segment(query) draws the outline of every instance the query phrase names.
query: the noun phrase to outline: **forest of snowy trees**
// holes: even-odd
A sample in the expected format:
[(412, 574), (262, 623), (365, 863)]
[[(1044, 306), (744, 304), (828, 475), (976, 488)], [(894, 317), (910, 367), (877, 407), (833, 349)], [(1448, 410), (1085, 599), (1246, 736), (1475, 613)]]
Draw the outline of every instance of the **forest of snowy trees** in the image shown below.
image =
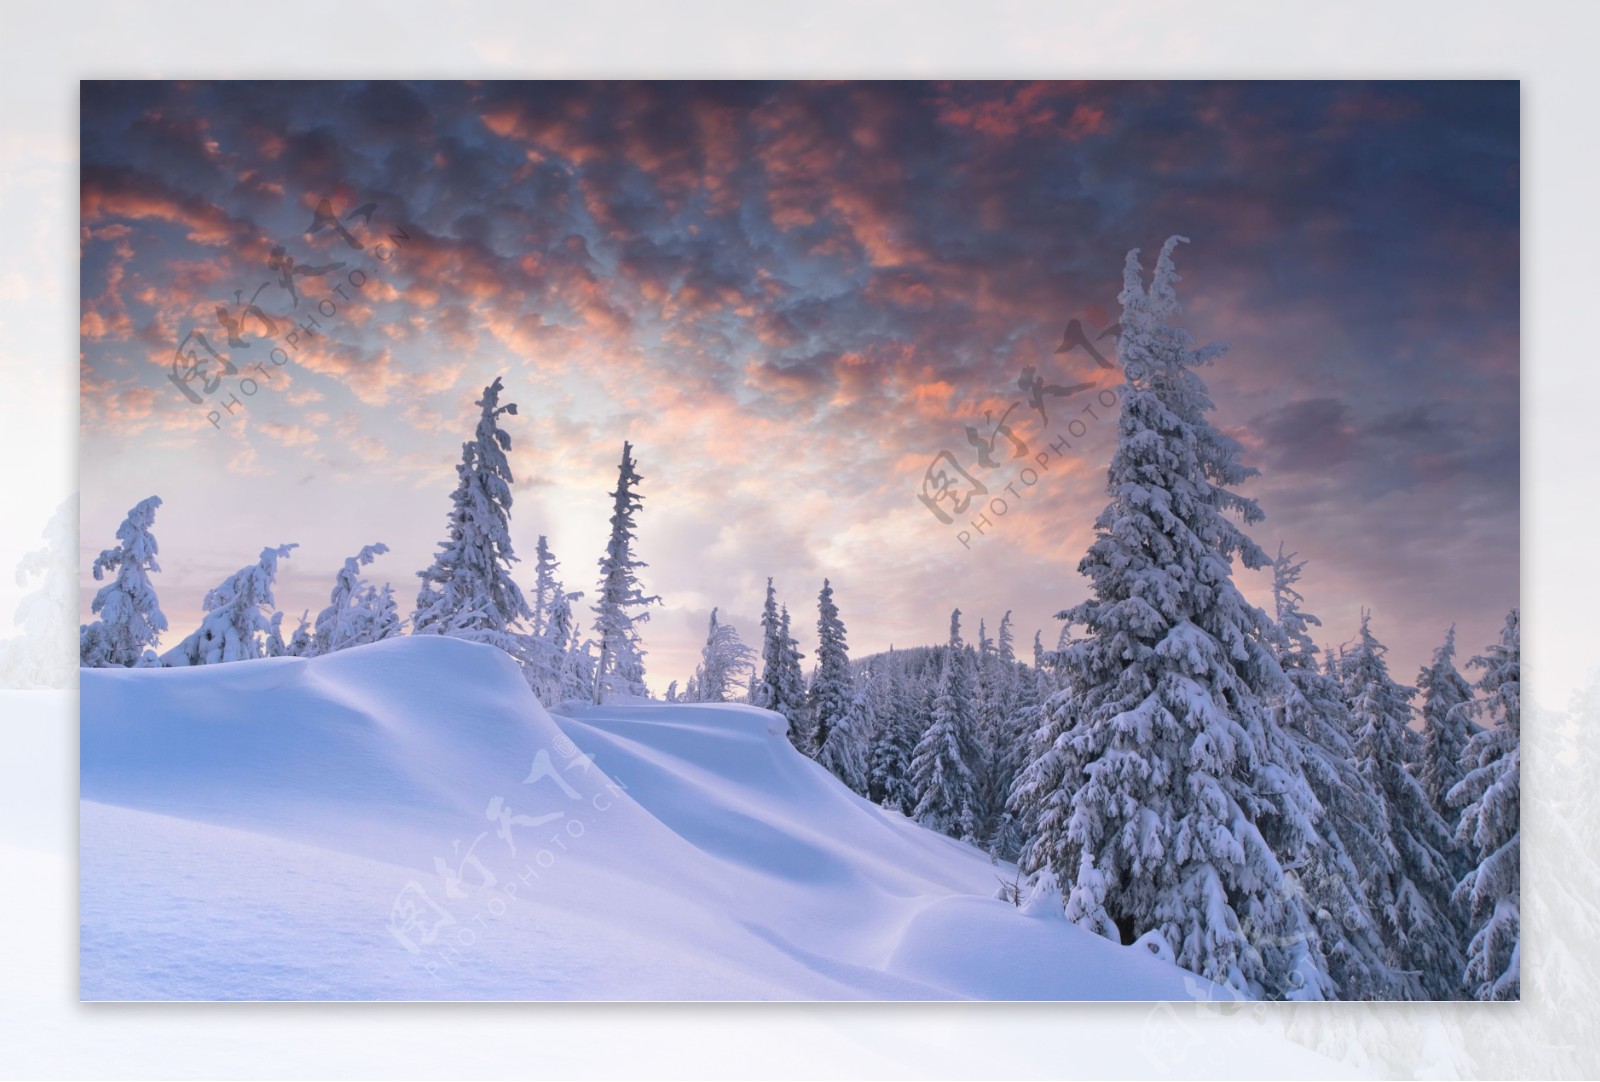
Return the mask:
[[(1010, 611), (994, 627), (953, 610), (944, 641), (851, 659), (845, 617), (872, 598), (840, 596), (825, 578), (816, 597), (817, 654), (807, 671), (788, 607), (768, 578), (757, 646), (712, 611), (699, 667), (667, 701), (749, 703), (782, 715), (792, 744), (864, 798), (989, 852), (1002, 872), (999, 896), (1020, 904), (1063, 906), (1069, 919), (1122, 943), (1144, 942), (1182, 967), (1253, 997), (1280, 999), (1508, 999), (1520, 996), (1520, 622), (1513, 609), (1498, 640), (1458, 668), (1453, 627), (1410, 688), (1395, 680), (1369, 616), (1342, 645), (1318, 647), (1297, 586), (1304, 566), (1281, 546), (1273, 559), (1246, 532), (1265, 516), (1238, 488), (1257, 472), (1239, 462), (1240, 447), (1209, 422), (1212, 403), (1198, 372), (1226, 347), (1199, 347), (1176, 325), (1175, 236), (1163, 246), (1148, 285), (1136, 249), (1125, 264), (1119, 357), (1125, 372), (1117, 441), (1094, 541), (1079, 564), (1090, 597), (1057, 615), (1064, 622), (1052, 648), (1035, 632), (1030, 657), (1019, 657)], [(632, 444), (623, 444), (606, 545), (587, 620), (545, 537), (538, 537), (531, 593), (518, 586), (509, 528), (513, 485), (500, 378), (484, 389), (476, 431), (463, 447), (443, 535), (407, 618), (391, 589), (363, 577), (387, 546), (369, 543), (343, 562), (323, 610), (286, 634), (273, 594), (278, 566), (296, 546), (275, 545), (205, 594), (201, 624), (164, 652), (157, 651), (167, 626), (151, 575), (158, 572), (154, 496), (135, 505), (94, 567), (93, 621), (80, 629), (82, 666), (182, 666), (328, 653), (402, 634), (453, 636), (496, 646), (513, 657), (542, 702), (648, 696), (642, 629), (659, 598), (646, 592), (634, 543), (643, 498)], [(1273, 572), (1273, 613), (1250, 605), (1234, 581), (1235, 565)]]

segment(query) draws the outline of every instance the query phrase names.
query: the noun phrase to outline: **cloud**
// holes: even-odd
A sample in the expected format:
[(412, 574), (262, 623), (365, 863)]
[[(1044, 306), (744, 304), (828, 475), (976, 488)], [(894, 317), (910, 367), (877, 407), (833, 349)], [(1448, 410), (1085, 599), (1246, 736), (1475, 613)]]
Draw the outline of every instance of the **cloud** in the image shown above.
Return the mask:
[(1329, 470), (1347, 463), (1355, 453), (1359, 436), (1349, 417), (1349, 410), (1345, 402), (1324, 397), (1291, 402), (1257, 419), (1254, 424), (1271, 467), (1282, 472), (1305, 472)]
[[(1243, 443), (1270, 526), (1316, 553), (1331, 611), (1343, 617), (1380, 583), (1399, 621), (1488, 606), (1424, 559), (1442, 546), (1477, 571), (1497, 606), (1513, 583), (1518, 449), (1518, 114), (1515, 84), (1249, 83), (138, 83), (85, 83), (83, 101), (81, 379), (86, 472), (161, 474), (202, 493), (247, 474), (262, 503), (328, 516), (356, 497), (394, 509), (397, 553), (410, 529), (421, 560), (437, 537), (434, 504), (410, 522), (398, 509), (444, 496), (478, 389), (499, 373), (521, 409), (513, 428), (519, 528), (561, 532), (577, 569), (597, 550), (619, 442), (633, 438), (648, 466), (647, 540), (657, 588), (683, 590), (685, 607), (651, 629), (693, 625), (711, 604), (752, 614), (769, 573), (799, 610), (827, 573), (852, 601), (857, 648), (938, 638), (953, 595), (974, 613), (1016, 604), (1041, 625), (1083, 591), (1075, 569), (1103, 500), (1111, 427), (1082, 439), (969, 551), (915, 501), (919, 477), (942, 448), (971, 460), (964, 429), (1012, 407), (1024, 365), (1057, 384), (1097, 375), (1087, 356), (1052, 352), (1071, 317), (1099, 327), (1115, 318), (1123, 254), (1181, 231), (1195, 241), (1181, 256), (1183, 322), (1199, 339), (1227, 338), (1234, 350), (1207, 373), (1219, 425)], [(248, 421), (220, 434), (164, 380), (178, 338), (258, 283), (277, 244), (303, 262), (347, 261), (370, 276), (248, 406)], [(375, 204), (362, 250), (305, 229), (322, 198), (342, 211)], [(245, 517), (174, 541), (188, 551), (258, 550), (260, 530)], [(1031, 449), (1058, 438), (1077, 400), (1053, 402), (1051, 431), (1025, 403), (1015, 411)], [(268, 314), (287, 323), (306, 315), (311, 280), (298, 309), (274, 289)], [(1380, 535), (1403, 556), (1409, 586), (1370, 541)], [(696, 643), (663, 639), (656, 657), (690, 659)], [(373, 244), (401, 227), (410, 235), (379, 262)]]

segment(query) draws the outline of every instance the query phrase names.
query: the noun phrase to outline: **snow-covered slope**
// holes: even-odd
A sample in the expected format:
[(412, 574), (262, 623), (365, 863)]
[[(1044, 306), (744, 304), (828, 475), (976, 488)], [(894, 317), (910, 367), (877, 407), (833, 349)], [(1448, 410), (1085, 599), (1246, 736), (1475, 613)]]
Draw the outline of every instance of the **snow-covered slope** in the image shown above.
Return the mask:
[(1053, 911), (1033, 916), (992, 898), (1002, 874), (983, 854), (872, 806), (789, 746), (776, 715), (736, 705), (567, 706), (552, 716), (534, 700), (513, 663), (496, 649), (451, 639), (406, 637), (309, 660), (286, 658), (188, 669), (84, 671), (81, 695), (81, 996), (86, 999), (693, 999), (1192, 998), (1214, 990), (1166, 963), (1071, 927)]

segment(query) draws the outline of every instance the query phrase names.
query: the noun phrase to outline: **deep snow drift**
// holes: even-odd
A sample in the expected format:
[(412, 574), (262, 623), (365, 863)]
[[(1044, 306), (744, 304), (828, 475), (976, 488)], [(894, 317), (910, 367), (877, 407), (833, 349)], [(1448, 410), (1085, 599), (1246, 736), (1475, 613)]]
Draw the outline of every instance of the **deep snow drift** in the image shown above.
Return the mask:
[(510, 658), (493, 648), (432, 636), (399, 638), (314, 659), (282, 658), (185, 670), (84, 670), (81, 688), (81, 992), (83, 999), (1183, 999), (1228, 995), (1136, 947), (1119, 947), (1047, 913), (1029, 914), (992, 897), (1011, 868), (862, 800), (788, 745), (776, 715), (737, 705), (566, 706), (552, 716), (535, 701)]

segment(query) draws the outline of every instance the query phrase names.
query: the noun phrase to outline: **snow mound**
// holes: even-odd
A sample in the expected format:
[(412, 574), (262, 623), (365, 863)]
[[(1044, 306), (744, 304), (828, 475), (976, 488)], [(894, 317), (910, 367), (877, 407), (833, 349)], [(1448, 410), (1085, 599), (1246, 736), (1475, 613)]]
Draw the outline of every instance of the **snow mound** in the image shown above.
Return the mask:
[(539, 706), (510, 658), (494, 648), (428, 635), (395, 639), (314, 659), (282, 658), (189, 669), (84, 671), (81, 694), (81, 994), (84, 999), (1190, 999), (1202, 983), (1144, 950), (1121, 947), (1058, 919), (1039, 919), (993, 898), (997, 881), (1015, 870), (860, 799), (788, 744), (778, 716), (740, 705)]

